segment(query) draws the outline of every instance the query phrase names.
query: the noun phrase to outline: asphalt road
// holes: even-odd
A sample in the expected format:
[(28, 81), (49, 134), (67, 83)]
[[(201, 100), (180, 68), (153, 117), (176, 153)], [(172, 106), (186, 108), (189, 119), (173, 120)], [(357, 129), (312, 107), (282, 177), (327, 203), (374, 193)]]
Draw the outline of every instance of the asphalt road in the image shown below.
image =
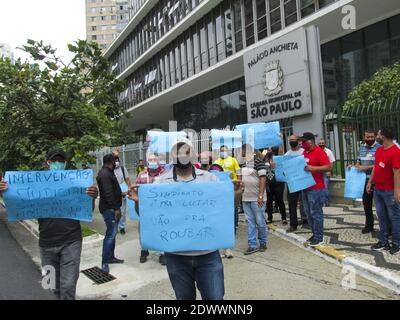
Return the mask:
[(0, 286), (0, 300), (45, 300), (54, 299), (54, 295), (50, 292), (42, 289), (41, 282), (41, 276), (40, 271), (37, 265), (35, 265), (31, 258), (21, 247), (10, 232), (5, 221), (5, 214), (3, 208), (0, 207)]

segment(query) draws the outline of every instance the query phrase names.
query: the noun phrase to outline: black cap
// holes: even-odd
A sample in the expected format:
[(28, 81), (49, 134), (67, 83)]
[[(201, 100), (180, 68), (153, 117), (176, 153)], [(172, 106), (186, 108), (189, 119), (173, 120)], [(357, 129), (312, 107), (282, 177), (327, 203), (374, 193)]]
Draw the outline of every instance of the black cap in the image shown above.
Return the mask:
[(51, 160), (57, 156), (59, 156), (63, 158), (65, 160), (67, 160), (67, 158), (66, 154), (63, 149), (55, 149), (53, 150), (52, 150), (47, 153), (46, 160)]
[(300, 138), (302, 140), (314, 140), (315, 142), (315, 135), (313, 133), (309, 132), (305, 132)]

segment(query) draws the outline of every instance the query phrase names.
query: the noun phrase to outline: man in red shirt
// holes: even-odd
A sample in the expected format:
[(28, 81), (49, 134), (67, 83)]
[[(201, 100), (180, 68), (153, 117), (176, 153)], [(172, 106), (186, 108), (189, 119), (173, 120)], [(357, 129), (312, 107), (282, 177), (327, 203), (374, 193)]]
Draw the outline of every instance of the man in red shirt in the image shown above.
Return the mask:
[(303, 169), (311, 173), (316, 183), (314, 186), (302, 191), (303, 206), (308, 218), (308, 222), (311, 228), (313, 235), (308, 241), (309, 241), (310, 246), (314, 247), (323, 244), (323, 208), (325, 196), (325, 188), (324, 173), (331, 171), (331, 163), (325, 151), (315, 144), (315, 135), (309, 132), (305, 132), (301, 138), (303, 149), (305, 150), (303, 154), (308, 165)]
[[(375, 157), (375, 164), (369, 181), (366, 188), (368, 193), (372, 193), (372, 184), (375, 183), (374, 199), (380, 227), (379, 237), (379, 241), (370, 248), (377, 251), (390, 250), (390, 254), (397, 254), (400, 250), (400, 159), (400, 150), (397, 145), (393, 142), (394, 136), (394, 129), (387, 127), (383, 127), (378, 133), (376, 140), (382, 146), (377, 149)], [(389, 230), (390, 224), (392, 227), (392, 247), (389, 243)]]

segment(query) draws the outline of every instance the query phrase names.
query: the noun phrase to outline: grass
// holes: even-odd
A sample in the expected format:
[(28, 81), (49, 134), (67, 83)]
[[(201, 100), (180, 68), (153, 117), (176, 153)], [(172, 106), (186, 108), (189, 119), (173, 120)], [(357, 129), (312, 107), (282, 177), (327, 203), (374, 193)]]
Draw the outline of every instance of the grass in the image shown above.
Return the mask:
[(87, 226), (85, 225), (81, 225), (82, 235), (84, 237), (86, 237), (96, 234), (96, 232)]

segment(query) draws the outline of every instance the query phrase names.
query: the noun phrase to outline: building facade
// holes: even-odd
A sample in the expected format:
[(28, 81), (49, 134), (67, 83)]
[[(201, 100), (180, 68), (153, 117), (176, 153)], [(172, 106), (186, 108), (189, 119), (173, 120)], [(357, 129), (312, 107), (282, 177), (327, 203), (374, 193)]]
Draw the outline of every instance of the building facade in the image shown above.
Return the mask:
[[(112, 63), (111, 71), (126, 82), (126, 89), (120, 95), (120, 99), (133, 116), (130, 122), (131, 132), (143, 137), (147, 129), (156, 128), (168, 130), (169, 121), (174, 120), (178, 122), (178, 129), (191, 128), (195, 130), (230, 127), (255, 120), (248, 118), (253, 107), (263, 114), (262, 121), (269, 121), (268, 112), (285, 127), (290, 127), (292, 132), (300, 133), (310, 130), (319, 135), (323, 136), (323, 121), (326, 108), (335, 108), (343, 104), (352, 88), (363, 80), (372, 76), (380, 67), (389, 65), (400, 60), (400, 5), (398, 0), (372, 0), (147, 0), (140, 3), (127, 25), (104, 54)], [(349, 18), (346, 8), (349, 4), (355, 9), (356, 29), (348, 29), (342, 22)], [(302, 96), (302, 106), (305, 112), (288, 112), (295, 109), (297, 95)], [(263, 83), (252, 78), (256, 73), (264, 75)], [(304, 72), (304, 77), (292, 77), (293, 73)], [(251, 73), (249, 62), (258, 63)], [(285, 58), (291, 49), (293, 58)], [(256, 89), (264, 86), (272, 90)], [(250, 103), (256, 95), (259, 100)], [(292, 37), (298, 34), (298, 40)], [(272, 89), (281, 86), (280, 90)]]

